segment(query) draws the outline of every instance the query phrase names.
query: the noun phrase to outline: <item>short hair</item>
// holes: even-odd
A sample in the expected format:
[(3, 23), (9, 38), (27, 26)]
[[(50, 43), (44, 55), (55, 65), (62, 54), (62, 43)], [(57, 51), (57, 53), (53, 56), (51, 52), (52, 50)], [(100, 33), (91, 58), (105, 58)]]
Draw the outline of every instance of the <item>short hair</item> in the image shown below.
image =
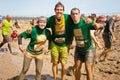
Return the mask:
[(96, 14), (95, 13), (91, 13), (92, 18), (93, 17), (96, 17)]
[(47, 21), (47, 18), (44, 16), (40, 16), (38, 20), (39, 23), (42, 19), (42, 21)]
[(61, 2), (58, 2), (55, 6), (54, 10), (57, 10), (55, 9), (59, 6), (63, 7), (63, 11), (64, 9), (65, 11), (64, 6)]
[(71, 11), (71, 15), (73, 10), (78, 10), (79, 14), (80, 12), (81, 11), (77, 8), (72, 8)]
[(12, 16), (8, 14), (7, 16), (6, 14), (6, 18), (12, 18)]

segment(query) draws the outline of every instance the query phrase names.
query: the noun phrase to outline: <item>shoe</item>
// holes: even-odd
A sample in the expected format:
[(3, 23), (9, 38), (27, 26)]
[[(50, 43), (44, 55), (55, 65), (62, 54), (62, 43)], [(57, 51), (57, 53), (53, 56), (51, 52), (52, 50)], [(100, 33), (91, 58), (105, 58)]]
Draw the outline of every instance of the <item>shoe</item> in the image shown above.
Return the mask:
[(67, 75), (71, 76), (74, 75), (74, 71), (72, 66), (71, 66), (68, 68)]

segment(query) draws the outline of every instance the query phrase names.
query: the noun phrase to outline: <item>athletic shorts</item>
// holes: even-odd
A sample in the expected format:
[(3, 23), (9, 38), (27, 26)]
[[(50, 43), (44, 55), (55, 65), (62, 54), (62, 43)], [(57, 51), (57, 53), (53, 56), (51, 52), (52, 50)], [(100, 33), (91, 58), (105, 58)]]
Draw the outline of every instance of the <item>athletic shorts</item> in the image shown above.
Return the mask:
[(55, 43), (51, 42), (51, 62), (53, 63), (60, 62), (67, 63), (68, 57), (68, 46), (63, 46), (65, 47), (61, 46), (57, 46)]
[(9, 42), (10, 40), (10, 36), (8, 35), (2, 35), (3, 37), (3, 42)]
[(108, 48), (106, 49), (111, 48), (112, 44), (111, 35), (109, 34), (103, 34), (102, 37), (103, 35), (104, 45), (105, 43), (105, 48)]
[(75, 55), (74, 58), (75, 56), (75, 61), (80, 60), (82, 62), (89, 62), (94, 64), (96, 55), (96, 50), (95, 49), (91, 49), (91, 50), (83, 52), (84, 51), (79, 51), (75, 50)]

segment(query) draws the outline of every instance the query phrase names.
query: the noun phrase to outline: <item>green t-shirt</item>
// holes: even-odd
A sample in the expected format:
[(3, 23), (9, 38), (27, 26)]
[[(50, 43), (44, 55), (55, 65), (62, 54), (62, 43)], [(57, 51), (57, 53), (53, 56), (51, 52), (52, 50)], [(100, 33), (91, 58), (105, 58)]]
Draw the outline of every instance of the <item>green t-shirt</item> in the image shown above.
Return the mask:
[(9, 21), (5, 19), (6, 20), (3, 20), (2, 33), (4, 35), (10, 35), (11, 31), (12, 21), (9, 22)]
[(89, 23), (84, 23), (86, 22), (82, 19), (81, 19), (78, 24), (73, 24), (71, 28), (72, 28), (71, 31), (72, 29), (71, 33), (72, 31), (71, 35), (74, 36), (75, 36), (76, 46), (77, 51), (87, 51), (93, 48), (93, 45), (90, 34), (90, 30), (91, 30), (95, 29), (93, 25), (94, 23), (94, 22), (87, 24)]
[[(48, 28), (49, 26), (52, 30), (52, 37), (51, 35), (52, 40), (56, 45), (61, 46), (67, 46), (68, 45), (70, 41), (69, 36), (70, 38), (70, 29), (72, 22), (72, 20), (70, 16), (71, 15), (65, 14), (64, 13), (65, 25), (64, 29), (60, 30), (62, 31), (62, 34), (57, 34), (56, 32), (56, 28), (55, 15), (48, 18), (47, 23), (48, 21), (47, 26)], [(62, 43), (62, 41), (63, 41), (63, 42)]]
[[(22, 38), (25, 38), (26, 39), (26, 38), (30, 38), (30, 43), (28, 44), (28, 46), (27, 46), (27, 51), (29, 51), (31, 54), (41, 54), (42, 53), (42, 51), (35, 51), (35, 46), (36, 46), (36, 44), (39, 44), (40, 43), (40, 45), (38, 47), (41, 47), (41, 45), (44, 45), (44, 43), (46, 42), (46, 40), (50, 40), (50, 37), (51, 37), (50, 31), (48, 29), (43, 29), (43, 30), (39, 28), (39, 26), (36, 26), (32, 28), (32, 31), (31, 34), (28, 34), (26, 32), (24, 32), (20, 34), (22, 36)], [(40, 40), (42, 43), (40, 43)], [(42, 48), (41, 50), (43, 50)], [(38, 38), (39, 38), (39, 39)], [(39, 43), (38, 43), (39, 42)]]

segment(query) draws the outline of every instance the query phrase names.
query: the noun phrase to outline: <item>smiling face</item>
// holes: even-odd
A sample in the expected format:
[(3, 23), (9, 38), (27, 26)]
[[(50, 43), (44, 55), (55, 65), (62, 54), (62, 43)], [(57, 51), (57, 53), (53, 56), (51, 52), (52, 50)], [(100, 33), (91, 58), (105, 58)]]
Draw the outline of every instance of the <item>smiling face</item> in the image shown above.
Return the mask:
[(41, 16), (38, 20), (38, 24), (40, 29), (44, 29), (46, 27), (47, 23), (47, 18), (43, 16)]
[(58, 6), (58, 8), (57, 6), (55, 10), (56, 16), (59, 20), (62, 16), (64, 12), (64, 11), (62, 6)]
[(64, 5), (63, 4), (59, 2), (59, 4), (58, 2), (55, 6), (55, 10), (54, 8), (56, 16), (59, 20), (61, 18), (64, 12)]
[(44, 29), (45, 28), (47, 23), (45, 22), (47, 21), (42, 20), (40, 21), (39, 22), (39, 27), (40, 29)]

